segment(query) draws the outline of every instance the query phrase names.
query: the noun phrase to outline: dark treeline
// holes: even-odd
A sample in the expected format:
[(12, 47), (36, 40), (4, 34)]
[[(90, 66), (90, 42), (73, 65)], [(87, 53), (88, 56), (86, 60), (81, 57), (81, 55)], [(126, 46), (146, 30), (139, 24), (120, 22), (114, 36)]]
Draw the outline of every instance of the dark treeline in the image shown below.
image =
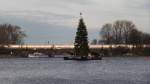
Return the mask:
[(23, 43), (23, 39), (26, 35), (21, 29), (21, 27), (15, 25), (7, 24), (0, 24), (0, 45), (16, 44), (22, 44)]
[(101, 40), (94, 39), (92, 42), (92, 44), (130, 44), (134, 45), (145, 44), (150, 44), (150, 34), (142, 32), (143, 31), (139, 31), (135, 24), (130, 21), (124, 20), (117, 20), (119, 21), (115, 21), (113, 24), (109, 23), (103, 25), (100, 32)]

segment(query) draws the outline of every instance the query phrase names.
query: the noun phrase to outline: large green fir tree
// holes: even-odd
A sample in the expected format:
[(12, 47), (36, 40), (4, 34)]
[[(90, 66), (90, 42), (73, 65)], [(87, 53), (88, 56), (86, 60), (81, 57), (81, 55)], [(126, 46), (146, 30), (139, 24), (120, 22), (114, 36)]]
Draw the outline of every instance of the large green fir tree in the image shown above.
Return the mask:
[(80, 57), (83, 58), (83, 59), (88, 57), (89, 50), (88, 41), (88, 35), (87, 31), (86, 26), (82, 17), (81, 17), (79, 21), (79, 23), (76, 34), (74, 46), (74, 52), (76, 57)]

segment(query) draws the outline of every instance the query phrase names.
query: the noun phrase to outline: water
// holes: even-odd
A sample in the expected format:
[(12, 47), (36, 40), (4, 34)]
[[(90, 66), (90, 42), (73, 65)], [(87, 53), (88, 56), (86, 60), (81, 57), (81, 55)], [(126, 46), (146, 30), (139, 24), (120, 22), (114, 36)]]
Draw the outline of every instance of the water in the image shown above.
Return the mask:
[(0, 59), (0, 84), (150, 84), (150, 58), (146, 57), (128, 57), (124, 58), (116, 57), (113, 57), (109, 58), (103, 58), (103, 60), (98, 61), (64, 61), (63, 59), (59, 58), (54, 58), (56, 59), (50, 58), (27, 58), (7, 59)]

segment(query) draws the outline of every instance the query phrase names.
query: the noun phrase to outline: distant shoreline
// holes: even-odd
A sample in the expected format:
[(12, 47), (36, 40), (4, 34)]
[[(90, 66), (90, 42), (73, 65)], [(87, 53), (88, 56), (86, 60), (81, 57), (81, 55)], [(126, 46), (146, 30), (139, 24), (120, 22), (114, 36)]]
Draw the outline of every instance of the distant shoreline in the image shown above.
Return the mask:
[[(13, 55), (0, 55), (0, 59), (11, 58), (31, 58), (29, 57), (17, 56)], [(136, 55), (130, 56), (120, 55), (116, 55), (114, 56), (103, 56), (104, 58), (115, 57), (113, 58), (118, 57), (122, 57), (120, 58), (129, 57), (150, 57), (150, 56), (142, 56)], [(58, 57), (44, 57), (43, 58), (56, 58)], [(34, 58), (38, 58), (38, 57), (36, 57)], [(64, 58), (62, 57), (61, 57), (62, 59)], [(39, 57), (40, 58), (42, 58), (42, 57)], [(64, 54), (64, 56), (65, 56), (65, 55)]]

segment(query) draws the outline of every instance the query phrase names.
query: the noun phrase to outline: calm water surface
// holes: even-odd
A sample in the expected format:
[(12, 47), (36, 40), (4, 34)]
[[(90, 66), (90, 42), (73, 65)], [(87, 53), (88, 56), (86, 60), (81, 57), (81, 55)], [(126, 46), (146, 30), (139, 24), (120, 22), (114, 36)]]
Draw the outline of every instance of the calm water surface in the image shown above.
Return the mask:
[(27, 58), (7, 59), (0, 59), (0, 84), (150, 84), (150, 58), (146, 57), (128, 57), (124, 58), (118, 57), (111, 57), (109, 58), (103, 58), (103, 60), (97, 61), (64, 61), (63, 59), (59, 58)]

